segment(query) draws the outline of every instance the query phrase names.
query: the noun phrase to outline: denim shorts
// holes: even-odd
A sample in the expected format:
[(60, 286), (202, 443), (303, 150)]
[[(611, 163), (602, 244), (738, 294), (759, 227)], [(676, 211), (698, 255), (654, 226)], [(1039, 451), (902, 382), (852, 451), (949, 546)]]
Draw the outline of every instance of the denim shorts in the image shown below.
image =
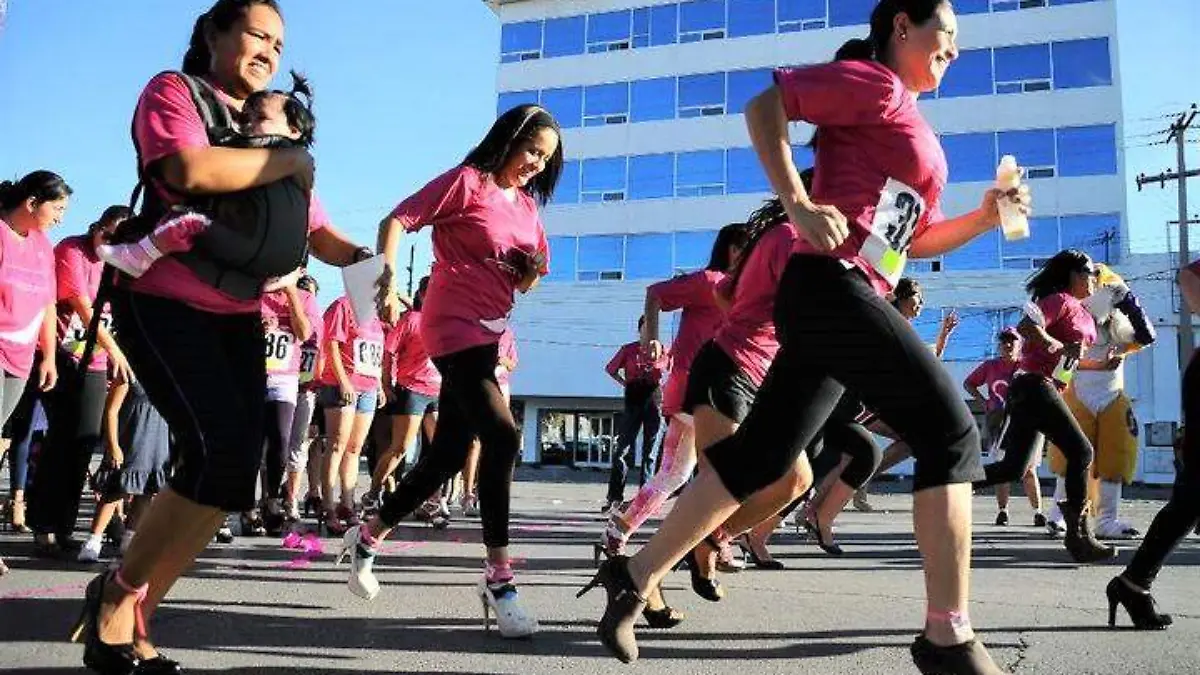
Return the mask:
[[(373, 390), (366, 392), (358, 392), (354, 405), (356, 414), (374, 413), (377, 406), (378, 390)], [(318, 404), (323, 408), (341, 408), (340, 389), (334, 386), (324, 385), (320, 389), (318, 395)]]

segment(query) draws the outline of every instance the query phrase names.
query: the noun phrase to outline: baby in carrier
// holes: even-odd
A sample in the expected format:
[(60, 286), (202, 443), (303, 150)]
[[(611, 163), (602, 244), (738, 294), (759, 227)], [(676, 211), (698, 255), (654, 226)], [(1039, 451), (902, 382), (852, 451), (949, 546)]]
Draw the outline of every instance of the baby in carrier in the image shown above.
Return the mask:
[[(293, 86), (290, 92), (275, 90), (256, 92), (246, 99), (242, 110), (243, 128), (212, 144), (223, 147), (256, 148), (310, 147), (314, 139), (315, 118), (311, 110), (312, 93), (307, 81), (293, 70)], [(170, 211), (162, 218), (151, 233), (137, 241), (124, 244), (105, 244), (97, 247), (97, 254), (100, 259), (134, 278), (139, 278), (162, 256), (191, 251), (194, 240), (213, 224), (210, 216), (195, 210), (179, 208)]]

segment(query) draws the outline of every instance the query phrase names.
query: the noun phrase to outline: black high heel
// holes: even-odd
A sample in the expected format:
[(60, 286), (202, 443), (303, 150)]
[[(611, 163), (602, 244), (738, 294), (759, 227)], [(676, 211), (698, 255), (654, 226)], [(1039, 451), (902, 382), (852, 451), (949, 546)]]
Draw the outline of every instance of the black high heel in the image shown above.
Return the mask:
[(642, 614), (650, 628), (659, 629), (667, 629), (672, 628), (680, 624), (684, 621), (685, 617), (684, 613), (671, 607), (666, 603), (665, 596), (660, 585), (657, 590), (657, 594), (659, 598), (663, 603), (663, 607), (658, 609), (652, 609), (647, 605)]
[(1136, 630), (1164, 630), (1174, 622), (1170, 614), (1158, 614), (1153, 596), (1147, 591), (1136, 588), (1119, 576), (1113, 578), (1105, 588), (1109, 604), (1109, 627), (1116, 627), (1116, 610), (1119, 603), (1128, 614)]
[(322, 501), (320, 497), (310, 494), (305, 499), (303, 503), (303, 517), (307, 518), (314, 514), (320, 516)]
[(97, 576), (87, 586), (83, 608), (69, 635), (69, 641), (74, 642), (84, 641), (85, 645), (83, 660), (84, 666), (101, 675), (132, 675), (140, 663), (134, 651), (132, 643), (108, 644), (101, 641), (98, 631), (98, 619), (102, 602), (104, 586), (109, 577), (109, 572)]
[(952, 673), (970, 673), (980, 675), (1004, 675), (1005, 671), (996, 666), (983, 644), (975, 639), (956, 645), (942, 647), (934, 644), (921, 633), (910, 647), (910, 652), (913, 662), (921, 673), (935, 674)]
[(723, 599), (725, 593), (721, 582), (716, 579), (710, 579), (702, 576), (697, 546), (689, 553), (687, 564), (689, 571), (692, 590), (702, 598), (711, 602), (717, 602)]
[(744, 533), (735, 539), (734, 543), (742, 550), (744, 555), (748, 557), (755, 568), (766, 570), (780, 570), (785, 569), (785, 565), (777, 559), (766, 559), (759, 557), (749, 542), (749, 537), (748, 533)]
[(639, 593), (628, 571), (629, 557), (624, 555), (616, 555), (605, 561), (590, 581), (577, 594), (577, 599), (597, 586), (603, 586), (607, 594), (605, 611), (599, 623), (597, 631), (603, 645), (620, 660), (625, 663), (631, 663), (637, 660), (639, 651), (634, 630), (637, 616), (647, 607), (647, 599)]
[(819, 517), (814, 512), (813, 519), (810, 521), (806, 516), (803, 520), (805, 529), (815, 537), (817, 545), (825, 552), (830, 555), (836, 556), (840, 556), (844, 554), (844, 550), (837, 543), (827, 543), (824, 539), (820, 527)]
[(134, 671), (134, 675), (181, 675), (183, 671), (181, 665), (177, 661), (164, 657), (161, 654), (151, 659), (141, 660)]

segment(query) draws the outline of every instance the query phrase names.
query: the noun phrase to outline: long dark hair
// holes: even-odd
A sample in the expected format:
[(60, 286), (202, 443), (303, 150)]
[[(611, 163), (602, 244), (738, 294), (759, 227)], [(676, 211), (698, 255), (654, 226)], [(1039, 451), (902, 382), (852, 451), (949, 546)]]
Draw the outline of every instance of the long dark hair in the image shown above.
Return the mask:
[(89, 225), (87, 232), (91, 234), (128, 219), (134, 214), (128, 206), (122, 205), (112, 205), (105, 209), (98, 220)]
[(852, 39), (843, 44), (835, 53), (835, 60), (871, 60), (882, 61), (887, 58), (894, 29), (895, 17), (903, 12), (917, 25), (925, 25), (943, 4), (950, 4), (949, 0), (880, 0), (872, 12), (870, 19), (870, 31), (867, 37)]
[(314, 142), (316, 120), (312, 111), (313, 95), (311, 86), (307, 78), (291, 69), (290, 73), (293, 83), (290, 91), (276, 90), (259, 91), (250, 95), (244, 103), (244, 110), (252, 110), (273, 96), (281, 96), (285, 98), (283, 108), (288, 124), (300, 134), (298, 141), (308, 148)]
[(750, 215), (745, 225), (746, 244), (743, 248), (740, 264), (734, 273), (730, 288), (731, 296), (735, 290), (752, 252), (762, 238), (775, 227), (780, 224), (788, 221), (788, 217), (779, 198), (775, 197), (767, 201)]
[(920, 283), (915, 279), (908, 277), (902, 277), (897, 283), (893, 291), (891, 303), (894, 308), (898, 309), (901, 301), (915, 296), (922, 293), (922, 289)]
[(195, 76), (209, 75), (212, 57), (206, 37), (206, 31), (210, 29), (216, 32), (227, 32), (254, 5), (266, 5), (282, 17), (282, 13), (276, 0), (217, 0), (213, 6), (196, 20), (190, 40), (188, 49), (184, 57), (181, 69), (183, 73)]
[(74, 192), (61, 176), (48, 170), (37, 170), (26, 175), (17, 182), (9, 181), (0, 181), (0, 212), (10, 212), (32, 197), (37, 204), (58, 200), (69, 196)]
[(1053, 294), (1066, 291), (1071, 286), (1071, 274), (1084, 271), (1092, 262), (1090, 257), (1083, 251), (1076, 249), (1066, 249), (1056, 254), (1051, 258), (1034, 274), (1029, 278), (1025, 286), (1034, 301), (1040, 300)]
[(427, 275), (420, 279), (416, 293), (413, 299), (412, 309), (415, 311), (421, 311), (428, 287), (431, 278)]
[(557, 122), (547, 110), (537, 105), (520, 105), (502, 114), (495, 122), (485, 137), (464, 159), (462, 164), (492, 174), (500, 171), (516, 150), (521, 142), (532, 139), (540, 130), (548, 128), (555, 131), (559, 139), (555, 152), (547, 160), (543, 171), (522, 188), (544, 206), (550, 200), (561, 174), (563, 162), (563, 145), (561, 131)]
[(731, 265), (731, 260), (729, 250), (731, 246), (745, 248), (747, 240), (745, 223), (730, 223), (719, 230), (710, 255), (710, 259), (705, 269), (715, 271), (728, 272)]

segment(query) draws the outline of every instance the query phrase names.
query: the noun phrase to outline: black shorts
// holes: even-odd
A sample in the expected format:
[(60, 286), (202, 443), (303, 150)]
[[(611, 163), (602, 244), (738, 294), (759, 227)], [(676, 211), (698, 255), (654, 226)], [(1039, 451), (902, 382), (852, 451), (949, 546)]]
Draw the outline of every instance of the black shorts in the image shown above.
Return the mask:
[(119, 342), (154, 407), (166, 421), (175, 439), (173, 472), (168, 481), (173, 491), (192, 501), (229, 512), (249, 510), (254, 507), (257, 478), (263, 455), (265, 434), (264, 399), (266, 389), (265, 340), (260, 313), (220, 314), (206, 312), (176, 301), (115, 288), (112, 306)]
[(383, 415), (394, 416), (398, 415), (413, 416), (423, 415), (427, 413), (436, 413), (438, 409), (437, 397), (432, 397), (415, 392), (403, 386), (396, 386), (393, 391), (393, 399), (384, 406), (379, 412)]
[(744, 420), (753, 404), (758, 388), (723, 349), (710, 340), (700, 349), (692, 363), (683, 402), (683, 411), (692, 415), (697, 406), (706, 405), (739, 424)]

